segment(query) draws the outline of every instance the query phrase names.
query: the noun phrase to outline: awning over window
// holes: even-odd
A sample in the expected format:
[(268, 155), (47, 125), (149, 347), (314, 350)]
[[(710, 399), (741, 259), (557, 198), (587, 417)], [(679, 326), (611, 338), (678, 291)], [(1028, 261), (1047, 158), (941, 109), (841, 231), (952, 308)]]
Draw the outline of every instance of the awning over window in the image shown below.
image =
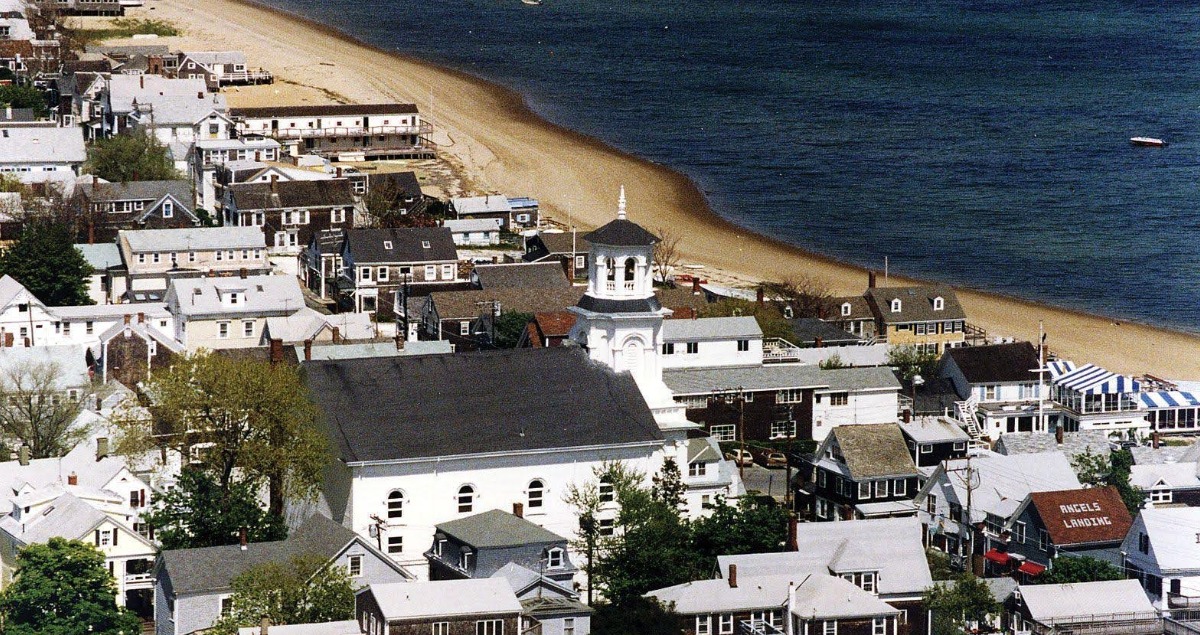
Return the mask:
[(1009, 554), (999, 551), (995, 549), (991, 549), (984, 554), (984, 557), (989, 560), (998, 564), (1006, 564), (1009, 562), (1010, 558)]
[(1028, 561), (1018, 566), (1018, 571), (1034, 576), (1038, 575), (1045, 571), (1047, 567), (1037, 563)]

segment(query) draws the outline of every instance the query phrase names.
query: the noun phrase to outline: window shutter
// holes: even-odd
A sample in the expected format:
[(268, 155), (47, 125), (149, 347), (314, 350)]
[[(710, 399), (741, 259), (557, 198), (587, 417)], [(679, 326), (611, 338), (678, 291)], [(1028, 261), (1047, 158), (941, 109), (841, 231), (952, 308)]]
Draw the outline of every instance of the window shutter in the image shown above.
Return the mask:
[(115, 528), (112, 531), (112, 545), (117, 547), (118, 541), (119, 529)]
[(100, 530), (96, 529), (94, 537), (95, 543), (96, 546), (100, 546)]

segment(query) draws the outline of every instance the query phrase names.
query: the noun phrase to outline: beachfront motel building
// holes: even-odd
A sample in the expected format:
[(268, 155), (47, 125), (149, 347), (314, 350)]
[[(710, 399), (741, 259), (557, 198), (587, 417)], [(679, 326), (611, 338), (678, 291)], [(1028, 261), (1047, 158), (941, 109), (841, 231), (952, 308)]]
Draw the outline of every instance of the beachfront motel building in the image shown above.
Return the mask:
[[(597, 477), (613, 461), (644, 475), (647, 485), (669, 456), (681, 467), (688, 510), (693, 517), (706, 513), (701, 502), (719, 495), (736, 498), (745, 492), (737, 473), (717, 452), (703, 473), (689, 474), (689, 456), (698, 449), (686, 432), (695, 429), (662, 381), (659, 354), (664, 309), (656, 305), (649, 264), (654, 237), (622, 218), (592, 234), (592, 245), (607, 252), (591, 262), (622, 262), (620, 273), (609, 278), (603, 264), (576, 310), (579, 317), (572, 337), (588, 346), (496, 351), (474, 355), (353, 359), (305, 362), (306, 382), (324, 416), (337, 459), (327, 471), (320, 498), (311, 504), (297, 503), (288, 511), (291, 519), (318, 511), (376, 542), (382, 550), (420, 579), (428, 576), (427, 554), (436, 548), (435, 525), (493, 509), (513, 512), (559, 535), (574, 539), (579, 533), (578, 509), (565, 498), (572, 487), (595, 487), (599, 497), (598, 530), (603, 535), (613, 532), (616, 513), (614, 491)], [(464, 571), (470, 570), (470, 553), (460, 563)]]

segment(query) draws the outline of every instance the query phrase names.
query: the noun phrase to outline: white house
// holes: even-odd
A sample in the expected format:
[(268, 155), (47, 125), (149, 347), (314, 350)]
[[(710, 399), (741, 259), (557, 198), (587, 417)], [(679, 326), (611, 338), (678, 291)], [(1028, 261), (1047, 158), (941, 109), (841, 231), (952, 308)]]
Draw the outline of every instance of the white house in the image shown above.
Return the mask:
[(393, 104), (274, 106), (232, 109), (230, 113), (236, 124), (238, 135), (255, 134), (276, 138), (293, 155), (304, 153), (361, 160), (368, 159), (409, 158), (431, 156), (437, 147), (429, 138), (433, 130), (428, 122), (423, 121), (415, 104)]
[(485, 218), (479, 219), (446, 220), (442, 226), (449, 228), (453, 236), (454, 244), (458, 246), (485, 247), (499, 244), (502, 222), (498, 219)]
[(87, 158), (82, 128), (78, 127), (34, 126), (0, 126), (0, 173), (12, 173), (25, 183), (41, 182), (78, 175)]
[(1200, 507), (1176, 507), (1160, 509), (1142, 509), (1121, 546), (1126, 573), (1139, 580), (1156, 609), (1200, 607), (1200, 542), (1195, 537), (1200, 524)]
[(1051, 392), (1054, 401), (1062, 407), (1062, 424), (1067, 431), (1090, 430), (1103, 430), (1113, 437), (1129, 439), (1145, 438), (1150, 428), (1138, 398), (1142, 383), (1130, 377), (1116, 374), (1091, 364), (1078, 367), (1068, 361), (1048, 363), (1047, 367), (1052, 378)]
[(763, 364), (763, 333), (753, 316), (665, 320), (663, 324), (662, 362), (664, 369), (691, 368), (708, 368), (726, 366), (757, 366)]
[(297, 280), (290, 276), (259, 275), (242, 277), (174, 279), (170, 281), (166, 299), (168, 309), (175, 318), (175, 339), (192, 352), (200, 348), (219, 349), (256, 347), (263, 344), (264, 329), (269, 318), (292, 315), (306, 306)]

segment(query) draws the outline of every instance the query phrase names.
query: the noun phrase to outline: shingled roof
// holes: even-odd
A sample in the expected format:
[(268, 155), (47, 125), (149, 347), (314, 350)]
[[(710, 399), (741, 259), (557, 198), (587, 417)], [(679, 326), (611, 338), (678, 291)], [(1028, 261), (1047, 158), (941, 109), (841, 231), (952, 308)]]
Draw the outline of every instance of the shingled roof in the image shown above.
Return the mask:
[(304, 365), (309, 390), (324, 414), (324, 422), (338, 457), (348, 463), (399, 460), (593, 446), (655, 443), (663, 437), (633, 377), (590, 360), (582, 349), (557, 347), (540, 349), (517, 349), (458, 355), (354, 359), (310, 362)]
[(651, 246), (658, 242), (659, 238), (639, 225), (626, 219), (616, 219), (584, 236), (586, 240), (592, 243), (611, 246)]
[(451, 230), (443, 227), (413, 227), (408, 228), (374, 229), (353, 229), (346, 232), (345, 241), (351, 257), (355, 264), (378, 263), (413, 263), (457, 261), (458, 255)]
[[(912, 287), (881, 287), (868, 289), (865, 295), (875, 311), (886, 324), (954, 320), (964, 320), (966, 315), (953, 289), (942, 285)], [(891, 312), (891, 304), (894, 299), (899, 299), (901, 303), (900, 312)], [(934, 310), (934, 300), (939, 297), (944, 301), (943, 310)]]
[(548, 543), (564, 543), (568, 540), (525, 519), (503, 511), (494, 509), (436, 525), (437, 531), (447, 534), (466, 544), (477, 548), (508, 547)]
[(976, 384), (1037, 381), (1038, 373), (1034, 371), (1040, 364), (1035, 346), (1027, 341), (1018, 343), (953, 348), (947, 349), (946, 354), (960, 370), (968, 382)]
[(358, 536), (353, 531), (322, 515), (313, 515), (287, 539), (278, 541), (251, 543), (244, 549), (236, 545), (170, 550), (165, 550), (160, 553), (161, 565), (166, 569), (175, 595), (228, 590), (234, 578), (249, 569), (269, 562), (286, 563), (296, 557), (314, 555), (332, 559)]
[(345, 179), (330, 179), (326, 180), (303, 180), (281, 181), (270, 183), (238, 183), (228, 186), (231, 194), (239, 210), (295, 208), (339, 206), (353, 206), (355, 202), (350, 183)]
[(1118, 491), (1113, 486), (1043, 492), (1030, 493), (1030, 502), (1036, 509), (1055, 546), (1061, 546), (1109, 542), (1116, 543), (1124, 540), (1133, 520)]
[(918, 474), (898, 423), (860, 424), (837, 426), (830, 433), (835, 438), (848, 469), (854, 479)]

